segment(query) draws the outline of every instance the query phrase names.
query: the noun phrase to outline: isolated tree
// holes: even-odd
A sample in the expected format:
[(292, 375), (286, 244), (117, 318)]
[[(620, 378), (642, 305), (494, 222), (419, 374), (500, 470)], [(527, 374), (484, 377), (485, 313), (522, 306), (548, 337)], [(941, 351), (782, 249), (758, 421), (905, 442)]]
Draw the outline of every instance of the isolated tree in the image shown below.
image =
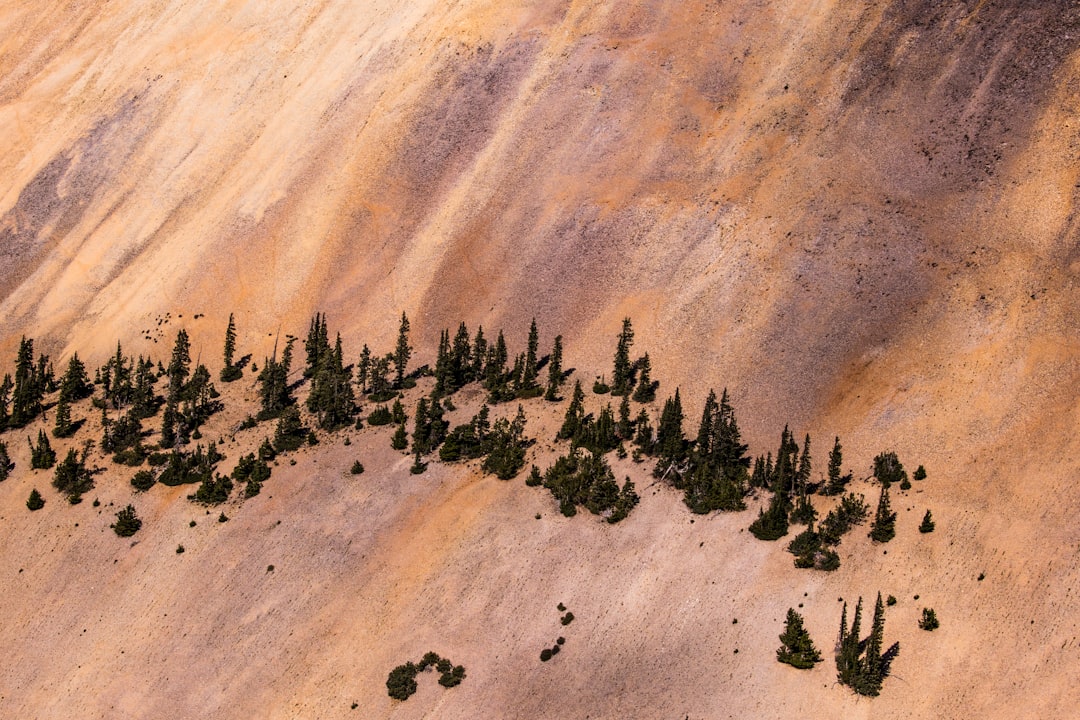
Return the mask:
[(923, 465), (919, 465), (912, 475), (912, 478), (917, 481), (921, 481), (926, 479), (927, 475), (926, 471)]
[(133, 506), (130, 504), (116, 513), (116, 521), (110, 526), (119, 537), (129, 537), (135, 534), (142, 526), (142, 521), (139, 519)]
[(222, 382), (232, 382), (241, 378), (243, 373), (241, 369), (234, 364), (234, 357), (236, 346), (236, 331), (233, 313), (230, 313), (224, 341), (224, 365), (219, 376)]
[(821, 489), (822, 494), (829, 495), (837, 495), (842, 494), (847, 484), (852, 478), (852, 474), (842, 474), (842, 447), (837, 436), (834, 441), (834, 445), (829, 456), (826, 484)]
[(408, 337), (410, 329), (410, 324), (404, 311), (403, 310), (399, 330), (398, 337), (393, 358), (395, 367), (395, 380), (394, 387), (401, 388), (404, 382), (404, 378), (408, 362), (411, 359), (412, 349), (409, 345), (409, 341)]
[(90, 471), (86, 466), (87, 454), (86, 448), (80, 456), (74, 449), (69, 449), (64, 460), (57, 464), (52, 484), (59, 491), (67, 495), (72, 504), (77, 503), (83, 494), (93, 488), (94, 484)]
[(26, 503), (27, 508), (31, 511), (36, 511), (44, 507), (45, 500), (37, 489), (32, 489), (30, 494)]
[(84, 365), (75, 352), (70, 359), (66, 370), (61, 379), (60, 390), (60, 397), (72, 402), (88, 397), (92, 394), (93, 388), (91, 384)]
[(178, 331), (167, 372), (169, 381), (167, 401), (175, 403), (179, 401), (190, 372), (190, 342), (186, 330), (182, 329)]
[(919, 527), (919, 532), (926, 534), (934, 531), (935, 527), (935, 522), (933, 521), (931, 512), (928, 508)]
[(534, 397), (540, 394), (541, 390), (537, 381), (538, 373), (537, 365), (538, 361), (538, 331), (535, 318), (533, 318), (530, 327), (527, 343), (527, 349), (522, 371), (520, 386), (518, 390), (519, 397)]
[(883, 486), (869, 536), (876, 542), (882, 543), (890, 541), (895, 535), (895, 521), (898, 514), (891, 509), (888, 487)]
[(907, 480), (907, 473), (895, 452), (891, 451), (887, 451), (879, 454), (874, 458), (873, 465), (873, 476), (881, 483), (883, 487), (888, 488), (893, 483), (902, 483)]
[(933, 608), (923, 608), (922, 612), (922, 616), (917, 625), (923, 630), (932, 631), (940, 627), (940, 623)]
[(562, 345), (562, 335), (557, 335), (554, 341), (553, 347), (548, 365), (548, 382), (545, 394), (544, 399), (550, 401), (555, 401), (559, 399), (559, 390), (564, 381), (562, 363), (563, 350)]
[(634, 335), (630, 318), (625, 318), (619, 336), (613, 364), (611, 391), (613, 395), (626, 395), (631, 393), (633, 380), (633, 369), (630, 359), (630, 348), (632, 347)]
[(802, 616), (792, 608), (788, 609), (784, 632), (779, 637), (782, 644), (777, 650), (777, 661), (788, 664), (799, 669), (809, 669), (821, 660), (821, 656), (804, 627)]

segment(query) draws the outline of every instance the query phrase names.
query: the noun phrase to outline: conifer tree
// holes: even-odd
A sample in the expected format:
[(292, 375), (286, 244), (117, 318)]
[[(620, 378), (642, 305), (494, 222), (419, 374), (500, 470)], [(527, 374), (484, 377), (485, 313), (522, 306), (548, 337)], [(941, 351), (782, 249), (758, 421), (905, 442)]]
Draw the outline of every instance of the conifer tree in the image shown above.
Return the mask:
[(371, 352), (367, 344), (364, 344), (357, 364), (356, 379), (356, 384), (361, 393), (367, 392), (369, 379), (373, 361)]
[(2, 381), (0, 381), (0, 432), (7, 430), (10, 423), (10, 412), (9, 410), (13, 385), (10, 374), (4, 374)]
[(824, 495), (838, 495), (843, 493), (847, 484), (852, 478), (851, 474), (842, 474), (842, 447), (837, 436), (834, 441), (834, 445), (829, 456), (827, 475), (827, 480), (821, 491)]
[(682, 427), (684, 417), (680, 397), (680, 391), (677, 387), (674, 396), (666, 400), (657, 431), (656, 445), (660, 461), (657, 466), (657, 470), (662, 474), (670, 464), (681, 462), (686, 456), (686, 442)]
[(84, 365), (79, 358), (76, 351), (69, 360), (68, 366), (61, 380), (60, 395), (71, 403), (90, 396), (93, 390)]
[(452, 343), (450, 353), (450, 362), (452, 385), (455, 391), (463, 387), (474, 379), (472, 359), (472, 347), (469, 332), (466, 325), (462, 320)]
[(448, 331), (443, 329), (440, 333), (435, 370), (435, 394), (441, 397), (453, 393), (453, 383), (451, 349)]
[(27, 439), (31, 449), (31, 469), (47, 469), (53, 467), (56, 461), (56, 455), (44, 431), (39, 429), (36, 446)]
[(309, 330), (305, 342), (306, 362), (303, 374), (304, 378), (312, 378), (316, 373), (325, 354), (330, 353), (326, 314), (316, 313), (309, 325)]
[(861, 694), (875, 696), (879, 694), (884, 678), (885, 673), (883, 653), (884, 619), (884, 604), (879, 591), (876, 601), (870, 636), (866, 643), (862, 663), (860, 683), (861, 689), (856, 689)]
[(53, 435), (58, 438), (63, 438), (70, 437), (75, 431), (75, 427), (72, 422), (69, 402), (61, 391), (56, 408)]
[(647, 403), (652, 402), (655, 398), (656, 389), (653, 381), (651, 377), (651, 363), (649, 354), (645, 353), (643, 357), (639, 359), (638, 364), (639, 377), (635, 391), (633, 394), (633, 401), (640, 403)]
[(537, 397), (542, 391), (537, 381), (538, 373), (537, 365), (538, 361), (538, 331), (535, 318), (533, 318), (530, 327), (527, 344), (527, 350), (522, 367), (522, 373), (518, 393), (518, 397)]
[(264, 359), (263, 366), (258, 376), (260, 404), (259, 420), (264, 420), (278, 417), (286, 407), (292, 404), (293, 400), (289, 385), (288, 377), (291, 371), (292, 351), (293, 340), (290, 338), (286, 343), (281, 360), (277, 361), (276, 350), (270, 358)]
[(895, 521), (898, 514), (891, 509), (888, 487), (883, 486), (869, 536), (876, 542), (882, 543), (890, 541), (895, 535)]
[(805, 495), (807, 492), (807, 488), (811, 474), (810, 435), (806, 434), (796, 474), (795, 490), (798, 495)]
[(544, 399), (550, 401), (555, 401), (559, 399), (559, 390), (564, 381), (562, 363), (563, 350), (562, 345), (562, 336), (559, 335), (555, 338), (548, 366), (548, 382), (545, 394)]
[[(174, 403), (179, 402), (190, 371), (190, 343), (186, 330), (180, 329), (177, 335), (167, 372), (169, 383), (167, 401)], [(118, 346), (118, 356), (120, 351)]]
[(629, 440), (633, 437), (634, 431), (634, 425), (630, 416), (630, 411), (629, 396), (623, 395), (619, 408), (619, 416), (617, 426), (617, 435), (622, 440)]
[(6, 443), (0, 441), (0, 483), (9, 477), (10, 471), (13, 465), (11, 461)]
[(409, 344), (409, 337), (410, 325), (405, 312), (403, 310), (399, 327), (398, 337), (393, 358), (395, 367), (395, 379), (394, 388), (401, 388), (404, 383), (404, 378), (408, 363), (411, 357), (412, 349)]
[(110, 526), (119, 537), (129, 537), (135, 534), (142, 526), (142, 520), (138, 518), (134, 507), (130, 504), (116, 513), (116, 521)]
[(801, 615), (792, 608), (788, 609), (784, 632), (779, 637), (782, 644), (777, 650), (777, 660), (799, 669), (810, 669), (821, 660), (821, 656), (804, 627), (804, 621)]
[(404, 421), (398, 425), (392, 438), (391, 445), (394, 450), (403, 450), (407, 449), (408, 443), (408, 438)]
[(625, 318), (619, 336), (614, 358), (611, 391), (613, 395), (628, 395), (633, 388), (633, 370), (630, 360), (630, 349), (632, 345), (634, 335), (630, 318)]
[(243, 373), (241, 369), (234, 364), (234, 357), (236, 346), (236, 333), (234, 317), (232, 313), (230, 313), (225, 336), (223, 357), (224, 361), (224, 365), (219, 376), (222, 382), (232, 382), (241, 378)]
[(861, 596), (857, 604), (851, 628), (847, 628), (846, 622), (847, 612), (847, 603), (843, 605), (839, 638), (837, 645), (836, 662), (839, 683), (855, 688), (859, 683), (861, 671), (860, 654), (860, 644), (862, 601)]
[(922, 612), (922, 616), (917, 625), (922, 629), (928, 631), (932, 631), (940, 627), (940, 623), (936, 615), (936, 612), (931, 608), (923, 608)]
[(633, 442), (644, 454), (652, 454), (655, 442), (653, 429), (651, 425), (649, 416), (646, 410), (642, 408), (635, 420), (636, 431)]
[(935, 524), (932, 518), (931, 512), (928, 508), (919, 527), (919, 532), (924, 534), (933, 532), (935, 528)]
[(473, 348), (471, 354), (471, 360), (472, 364), (470, 378), (473, 381), (483, 381), (485, 378), (485, 365), (488, 355), (488, 344), (483, 332), (482, 326), (479, 326), (475, 337), (473, 341)]
[(45, 501), (39, 491), (36, 488), (32, 490), (26, 503), (27, 508), (31, 511), (37, 511), (44, 507)]
[(907, 474), (902, 464), (899, 460), (896, 453), (891, 451), (887, 451), (881, 453), (874, 458), (873, 465), (873, 473), (875, 478), (881, 483), (884, 488), (888, 488), (894, 482), (901, 483), (907, 480)]
[(557, 439), (571, 439), (577, 436), (580, 430), (585, 415), (584, 410), (584, 393), (580, 385), (580, 381), (576, 381), (572, 395), (571, 401), (568, 407), (564, 418), (564, 422), (557, 435)]
[(12, 392), (12, 408), (9, 420), (10, 427), (24, 427), (41, 412), (45, 381), (38, 370), (42, 363), (35, 366), (33, 356), (33, 340), (24, 336), (21, 340), (17, 355), (15, 376)]
[(72, 504), (76, 504), (81, 498), (82, 494), (93, 488), (94, 484), (90, 471), (86, 466), (87, 452), (85, 448), (80, 456), (74, 449), (69, 449), (65, 458), (56, 467), (53, 482), (53, 486), (59, 491), (65, 493)]

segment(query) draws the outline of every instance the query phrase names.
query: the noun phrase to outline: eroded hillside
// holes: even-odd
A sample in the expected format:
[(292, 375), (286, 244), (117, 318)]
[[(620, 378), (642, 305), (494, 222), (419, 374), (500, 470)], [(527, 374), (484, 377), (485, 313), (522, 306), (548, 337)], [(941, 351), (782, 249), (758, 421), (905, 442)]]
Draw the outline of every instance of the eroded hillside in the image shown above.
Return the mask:
[[(917, 630), (904, 649), (911, 684), (873, 702), (842, 705), (843, 714), (1025, 716), (1064, 716), (1075, 702), (1076, 644), (1078, 388), (1077, 91), (1080, 14), (1071, 2), (713, 3), (307, 3), (291, 6), (173, 1), (156, 3), (3, 4), (0, 25), (0, 357), (7, 368), (22, 332), (59, 360), (76, 350), (99, 365), (120, 339), (129, 351), (164, 356), (176, 326), (186, 325), (207, 364), (218, 357), (224, 316), (236, 312), (243, 346), (260, 359), (281, 333), (299, 334), (314, 310), (327, 310), (354, 358), (363, 342), (388, 349), (401, 309), (413, 318), (421, 362), (433, 359), (438, 331), (460, 320), (506, 330), (517, 345), (534, 314), (547, 334), (562, 333), (582, 378), (606, 372), (618, 322), (629, 314), (665, 392), (680, 384), (692, 418), (709, 387), (729, 387), (755, 454), (772, 447), (783, 423), (822, 439), (839, 433), (862, 469), (884, 443), (928, 466), (935, 480), (924, 491), (941, 524), (933, 546), (843, 569), (820, 584), (822, 596), (871, 595), (891, 572), (910, 573), (907, 588), (941, 587), (943, 631), (958, 633), (921, 652)], [(50, 557), (22, 580), (6, 645), (34, 640), (0, 667), (22, 714), (151, 717), (179, 703), (189, 715), (240, 715), (269, 706), (281, 717), (334, 716), (350, 682), (357, 698), (393, 664), (424, 650), (405, 641), (415, 629), (449, 624), (446, 652), (476, 673), (444, 701), (428, 683), (404, 710), (372, 710), (463, 717), (549, 716), (686, 715), (784, 716), (844, 700), (823, 669), (818, 690), (793, 684), (768, 660), (795, 575), (785, 554), (741, 539), (748, 518), (722, 515), (706, 523), (724, 552), (671, 569), (706, 537), (673, 496), (648, 497), (626, 527), (594, 527), (582, 518), (534, 532), (537, 495), (460, 472), (408, 491), (408, 470), (379, 438), (388, 463), (371, 488), (322, 499), (314, 464), (340, 469), (335, 450), (323, 447), (289, 473), (273, 503), (306, 530), (278, 541), (264, 532), (273, 513), (250, 512), (208, 543), (205, 570), (176, 570), (140, 546), (119, 546), (103, 524), (53, 502), (49, 530), (22, 507), (33, 478), (18, 469), (0, 488), (7, 579), (32, 557)], [(490, 640), (529, 634), (517, 623), (588, 585), (593, 616), (612, 618), (559, 678), (533, 676), (534, 660)], [(309, 597), (288, 611), (211, 623), (239, 596), (255, 608), (264, 574), (229, 580), (240, 563), (260, 567), (264, 542), (295, 558), (326, 557), (276, 598)], [(681, 588), (708, 576), (763, 622), (746, 629), (758, 657), (728, 671), (729, 613)], [(90, 663), (54, 664), (84, 615), (102, 618)], [(147, 525), (159, 548), (170, 553), (189, 510), (181, 496), (146, 509), (176, 522)], [(144, 608), (205, 620), (197, 643)], [(837, 609), (821, 604), (807, 614), (827, 647)], [(353, 532), (362, 551), (343, 569), (329, 560)], [(159, 669), (144, 694), (122, 679), (147, 665)], [(131, 493), (120, 474), (101, 485), (119, 502)], [(997, 582), (975, 594), (965, 583), (982, 571)], [(634, 574), (646, 553), (655, 552), (657, 575)], [(626, 545), (612, 561), (589, 554), (621, 542)], [(206, 686), (226, 700), (192, 700)], [(581, 577), (559, 580), (567, 565), (582, 566)], [(606, 594), (585, 579), (604, 571)]]

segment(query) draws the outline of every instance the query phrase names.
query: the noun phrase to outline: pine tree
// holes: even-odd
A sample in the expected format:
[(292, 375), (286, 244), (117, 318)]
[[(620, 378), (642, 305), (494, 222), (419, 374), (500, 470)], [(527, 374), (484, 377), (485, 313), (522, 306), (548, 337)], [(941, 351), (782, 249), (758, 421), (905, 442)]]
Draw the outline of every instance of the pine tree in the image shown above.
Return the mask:
[(806, 495), (811, 471), (810, 435), (806, 434), (796, 474), (795, 491), (798, 495)]
[(651, 377), (651, 363), (649, 354), (645, 353), (643, 357), (639, 359), (638, 364), (639, 377), (635, 391), (633, 394), (633, 401), (640, 403), (647, 403), (652, 402), (655, 398), (656, 387)]
[(837, 436), (834, 441), (834, 446), (830, 453), (829, 457), (827, 475), (827, 482), (822, 488), (821, 492), (825, 495), (838, 495), (843, 493), (847, 484), (852, 478), (851, 474), (842, 474), (842, 447)]
[(223, 357), (224, 361), (224, 366), (221, 371), (219, 376), (222, 382), (232, 382), (241, 378), (243, 373), (241, 369), (233, 363), (236, 346), (236, 331), (233, 313), (230, 314), (225, 336)]
[(371, 352), (367, 344), (364, 344), (357, 365), (356, 384), (361, 393), (367, 392), (368, 388), (369, 376), (371, 372), (373, 362)]
[(403, 386), (406, 369), (412, 353), (412, 349), (409, 344), (409, 338), (410, 324), (404, 311), (403, 310), (399, 330), (398, 337), (393, 358), (395, 369), (395, 379), (394, 388), (400, 388)]
[(68, 366), (61, 380), (60, 393), (61, 398), (74, 402), (90, 396), (93, 390), (84, 365), (79, 358), (76, 351), (69, 360)]
[(821, 656), (804, 627), (802, 616), (790, 607), (787, 614), (784, 632), (779, 637), (782, 644), (777, 650), (777, 660), (799, 669), (810, 669), (821, 660)]
[(17, 355), (15, 377), (12, 392), (12, 408), (9, 420), (10, 427), (23, 427), (36, 417), (42, 411), (42, 401), (44, 394), (44, 381), (33, 361), (33, 340), (22, 337)]
[(471, 359), (472, 363), (470, 377), (471, 381), (483, 381), (485, 378), (485, 365), (488, 355), (488, 344), (483, 332), (482, 326), (479, 326), (475, 337), (473, 341), (473, 348), (471, 354)]
[(585, 414), (584, 409), (584, 393), (580, 385), (580, 381), (576, 381), (572, 395), (571, 401), (568, 407), (564, 418), (564, 422), (559, 431), (556, 437), (563, 440), (575, 438), (579, 434)]
[(563, 349), (562, 346), (562, 336), (559, 335), (555, 338), (548, 366), (548, 382), (545, 394), (544, 399), (550, 401), (556, 401), (560, 399), (558, 394), (560, 388), (564, 382), (562, 364)]
[(7, 430), (10, 424), (10, 413), (9, 409), (10, 405), (13, 385), (10, 374), (4, 374), (2, 381), (0, 381), (0, 432)]
[(657, 466), (657, 470), (662, 474), (671, 463), (681, 462), (686, 457), (686, 442), (682, 427), (684, 417), (680, 397), (680, 391), (677, 387), (674, 396), (665, 401), (657, 433), (656, 446), (661, 461)]
[(44, 507), (45, 501), (40, 493), (37, 489), (32, 489), (32, 490), (26, 503), (27, 508), (31, 511), (37, 511)]
[(634, 425), (630, 416), (630, 411), (629, 396), (623, 395), (619, 408), (619, 417), (617, 425), (617, 435), (622, 440), (629, 440), (633, 437), (634, 431)]
[(0, 441), (0, 483), (9, 477), (10, 471), (13, 466), (10, 457), (6, 443)]
[(465, 323), (461, 322), (452, 343), (450, 353), (450, 362), (452, 385), (455, 391), (463, 387), (474, 379), (473, 371), (471, 342), (469, 332)]
[(139, 519), (133, 506), (129, 504), (124, 508), (116, 513), (116, 521), (110, 525), (118, 537), (129, 537), (135, 534), (142, 526), (142, 521)]
[(180, 329), (177, 335), (167, 372), (169, 383), (167, 401), (175, 403), (180, 401), (190, 370), (190, 343), (186, 330)]
[(403, 450), (407, 449), (408, 443), (408, 438), (404, 421), (398, 425), (392, 438), (391, 445), (394, 450)]
[(840, 683), (854, 688), (859, 682), (861, 672), (860, 655), (860, 638), (861, 628), (862, 598), (860, 597), (857, 604), (851, 628), (847, 628), (846, 622), (847, 612), (847, 603), (843, 605), (839, 638), (837, 645), (836, 662), (838, 677)]
[(70, 437), (75, 431), (75, 427), (72, 422), (70, 409), (70, 405), (66, 397), (61, 393), (57, 403), (55, 417), (55, 423), (53, 431), (53, 435), (58, 438), (63, 438)]
[(884, 543), (890, 541), (895, 535), (895, 521), (898, 514), (891, 510), (888, 487), (883, 485), (874, 519), (869, 535), (875, 542)]
[(935, 528), (935, 524), (932, 518), (931, 511), (928, 509), (925, 514), (923, 519), (919, 527), (919, 532), (924, 534), (933, 532)]
[(932, 631), (940, 627), (940, 623), (933, 608), (923, 608), (922, 612), (922, 616), (917, 625), (922, 629), (928, 631)]
[(65, 493), (72, 504), (79, 502), (83, 493), (87, 492), (94, 487), (93, 479), (89, 470), (86, 466), (87, 450), (84, 450), (80, 457), (74, 449), (69, 449), (64, 460), (57, 464), (52, 484), (59, 491)]
[(630, 360), (630, 349), (633, 343), (633, 332), (630, 318), (625, 318), (619, 336), (614, 358), (611, 391), (613, 395), (628, 395), (633, 388), (633, 370)]
[(633, 440), (634, 444), (643, 454), (652, 454), (655, 442), (653, 429), (651, 425), (649, 415), (643, 407), (635, 419), (636, 432)]
[(873, 473), (875, 478), (877, 478), (884, 488), (889, 488), (892, 483), (902, 483), (907, 480), (907, 474), (895, 452), (888, 451), (879, 454), (874, 458), (873, 465)]
[(315, 376), (323, 358), (330, 350), (327, 326), (327, 319), (324, 313), (316, 313), (309, 325), (309, 329), (305, 344), (306, 362), (303, 374), (304, 378), (311, 378)]
[(884, 618), (884, 605), (880, 591), (877, 596), (871, 630), (871, 634), (865, 646), (861, 672), (860, 687), (855, 689), (861, 694), (875, 696), (879, 694), (884, 678), (885, 671), (883, 654)]
[(519, 397), (535, 397), (541, 394), (541, 390), (537, 380), (538, 373), (537, 366), (538, 360), (537, 356), (538, 348), (538, 331), (535, 318), (533, 318), (530, 327), (527, 344), (527, 351), (523, 365), (520, 386), (518, 393)]
[(258, 375), (260, 404), (258, 419), (263, 420), (279, 417), (284, 409), (293, 403), (288, 377), (291, 371), (292, 351), (293, 340), (290, 338), (286, 343), (280, 363), (277, 359), (276, 347), (273, 355), (264, 361), (262, 369)]
[(49, 442), (48, 438), (43, 430), (39, 430), (36, 446), (30, 442), (31, 452), (31, 469), (49, 469), (56, 463), (56, 455)]

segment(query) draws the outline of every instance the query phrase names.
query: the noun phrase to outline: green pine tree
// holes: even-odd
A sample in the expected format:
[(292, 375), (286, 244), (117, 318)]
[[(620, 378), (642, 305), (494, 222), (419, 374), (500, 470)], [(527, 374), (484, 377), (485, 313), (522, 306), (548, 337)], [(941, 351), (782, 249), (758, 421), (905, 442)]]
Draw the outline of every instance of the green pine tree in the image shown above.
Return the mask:
[(782, 644), (777, 650), (777, 660), (799, 669), (810, 669), (821, 660), (821, 656), (804, 627), (802, 616), (792, 608), (788, 609), (784, 632), (779, 637)]
[(635, 392), (633, 394), (633, 401), (640, 403), (648, 403), (655, 400), (656, 387), (651, 377), (651, 363), (649, 354), (645, 353), (643, 357), (638, 360), (638, 380)]
[(1, 482), (7, 479), (13, 466), (6, 443), (0, 441), (0, 482)]
[(56, 455), (49, 442), (48, 438), (43, 430), (39, 430), (36, 445), (30, 442), (31, 452), (31, 469), (49, 469), (56, 463)]
[(37, 489), (32, 489), (32, 490), (26, 503), (27, 508), (31, 511), (37, 511), (44, 507), (45, 501), (40, 493)]
[(69, 437), (75, 433), (75, 427), (71, 419), (70, 405), (66, 397), (61, 393), (57, 403), (55, 417), (55, 422), (53, 430), (53, 435), (58, 438), (64, 438)]
[(874, 519), (869, 535), (875, 542), (884, 543), (889, 541), (895, 537), (895, 521), (898, 514), (891, 509), (888, 487), (883, 485)]
[(548, 366), (548, 383), (544, 398), (549, 401), (555, 401), (559, 400), (559, 391), (564, 381), (563, 375), (562, 360), (563, 351), (562, 346), (562, 336), (558, 335), (555, 339)]
[(411, 357), (412, 349), (409, 344), (409, 337), (410, 325), (405, 312), (403, 310), (399, 327), (398, 337), (393, 357), (395, 369), (395, 377), (394, 388), (400, 388), (403, 386), (407, 365)]
[(627, 395), (633, 390), (633, 368), (630, 361), (630, 348), (632, 347), (634, 335), (630, 318), (625, 318), (618, 339), (614, 358), (611, 391), (613, 395)]
[(223, 357), (224, 361), (224, 365), (219, 376), (222, 382), (232, 382), (241, 378), (243, 374), (242, 370), (238, 366), (234, 364), (234, 357), (236, 346), (236, 333), (234, 317), (232, 313), (230, 313), (225, 336)]
[(935, 530), (935, 522), (933, 521), (931, 512), (928, 508), (919, 527), (919, 532), (924, 534), (932, 532)]
[(408, 443), (408, 438), (404, 421), (398, 425), (392, 438), (391, 447), (396, 450), (403, 450), (407, 449)]

